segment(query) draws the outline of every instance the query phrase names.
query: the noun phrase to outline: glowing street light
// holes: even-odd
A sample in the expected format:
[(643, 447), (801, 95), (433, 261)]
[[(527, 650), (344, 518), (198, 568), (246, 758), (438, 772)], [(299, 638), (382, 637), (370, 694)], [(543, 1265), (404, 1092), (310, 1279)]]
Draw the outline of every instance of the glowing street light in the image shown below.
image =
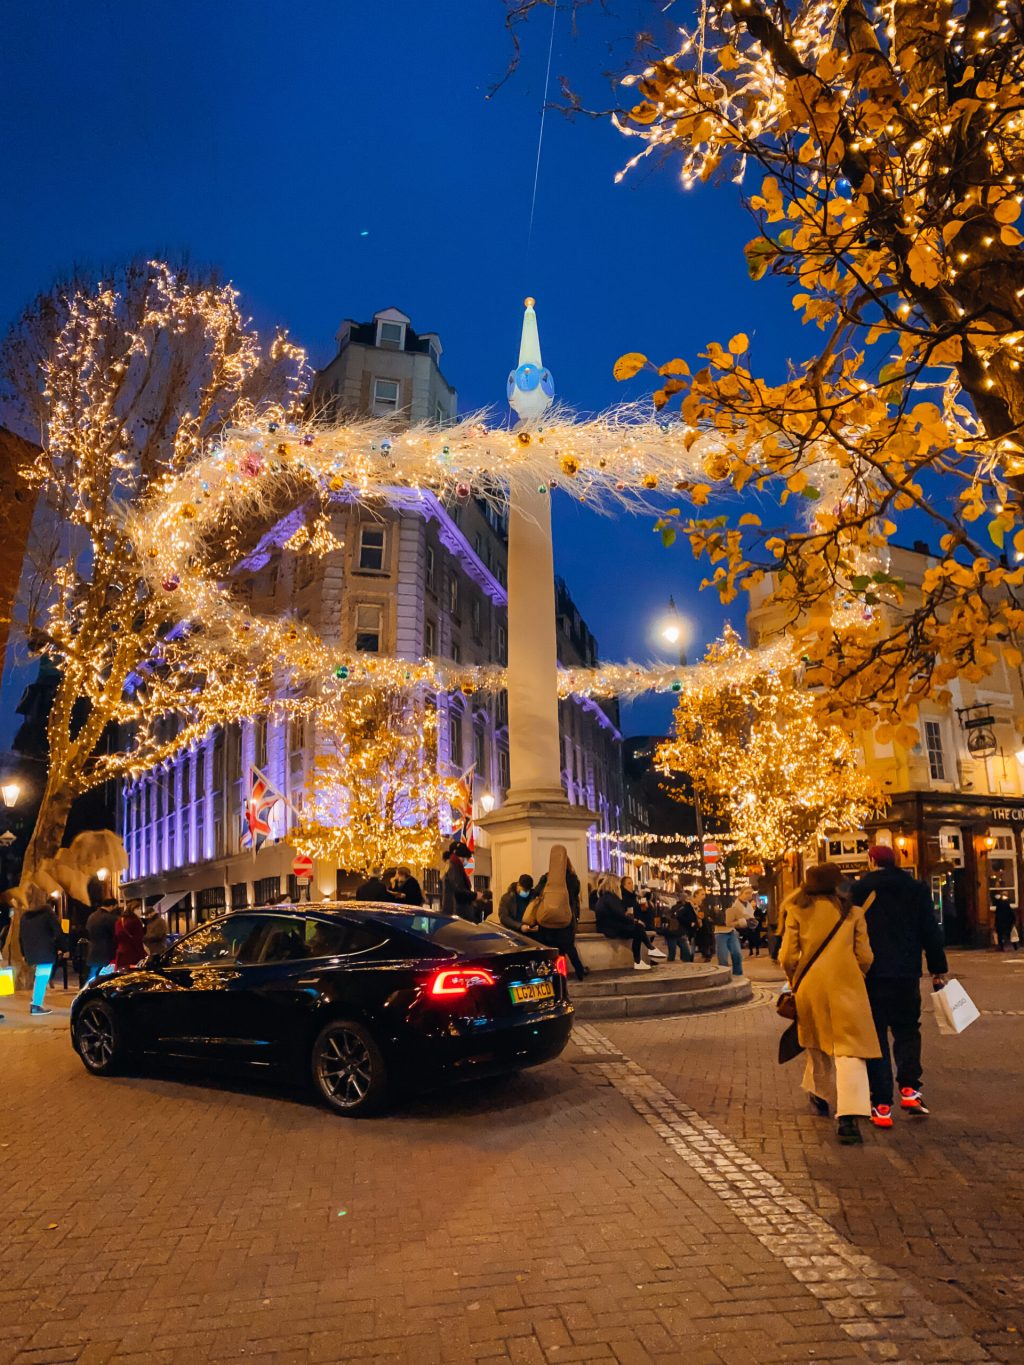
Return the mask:
[(662, 644), (679, 651), (679, 660), (681, 667), (687, 664), (687, 648), (692, 639), (693, 633), (692, 624), (680, 614), (675, 604), (674, 597), (670, 595), (668, 605), (668, 612), (658, 623), (655, 629), (656, 635)]
[(104, 882), (108, 880), (110, 876), (110, 872), (108, 868), (103, 867), (98, 868), (95, 875), (100, 882)]
[(495, 805), (495, 798), (493, 794), (489, 792), (485, 792), (480, 799), (481, 807), (485, 814), (489, 814), (493, 809)]
[(14, 807), (19, 798), (21, 790), (20, 784), (16, 782), (9, 782), (0, 786), (0, 794), (2, 794), (4, 805), (8, 808)]

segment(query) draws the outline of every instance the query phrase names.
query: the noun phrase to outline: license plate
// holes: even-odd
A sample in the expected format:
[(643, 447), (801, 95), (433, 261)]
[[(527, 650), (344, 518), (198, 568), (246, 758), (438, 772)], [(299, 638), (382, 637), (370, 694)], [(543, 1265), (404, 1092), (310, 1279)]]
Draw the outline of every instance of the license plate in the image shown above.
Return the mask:
[(539, 981), (513, 985), (509, 988), (512, 1001), (517, 1004), (545, 1000), (550, 1000), (554, 998), (554, 985), (549, 981)]

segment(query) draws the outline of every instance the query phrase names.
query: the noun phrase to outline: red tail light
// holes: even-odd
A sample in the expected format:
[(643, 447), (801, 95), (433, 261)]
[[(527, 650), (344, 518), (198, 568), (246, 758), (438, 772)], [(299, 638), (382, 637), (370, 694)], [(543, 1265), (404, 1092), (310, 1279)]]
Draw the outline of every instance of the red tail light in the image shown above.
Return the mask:
[(431, 979), (428, 988), (428, 994), (433, 997), (450, 998), (465, 996), (472, 987), (497, 985), (497, 979), (493, 973), (487, 969), (477, 967), (464, 969), (445, 969), (437, 971)]
[(568, 958), (561, 954), (556, 957), (555, 966), (556, 972), (566, 979), (568, 975)]

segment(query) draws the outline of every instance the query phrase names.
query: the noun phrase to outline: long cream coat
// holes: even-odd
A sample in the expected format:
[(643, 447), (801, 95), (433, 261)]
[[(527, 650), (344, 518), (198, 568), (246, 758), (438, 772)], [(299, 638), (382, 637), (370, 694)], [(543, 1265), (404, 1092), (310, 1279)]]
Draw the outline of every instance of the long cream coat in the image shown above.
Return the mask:
[[(862, 907), (852, 907), (837, 933), (815, 962), (796, 991), (798, 1034), (801, 1045), (835, 1056), (874, 1058), (881, 1056), (863, 976), (874, 961)], [(785, 928), (778, 960), (791, 983), (835, 924), (840, 913), (836, 899), (825, 895), (806, 898), (799, 893), (788, 898), (784, 906)]]

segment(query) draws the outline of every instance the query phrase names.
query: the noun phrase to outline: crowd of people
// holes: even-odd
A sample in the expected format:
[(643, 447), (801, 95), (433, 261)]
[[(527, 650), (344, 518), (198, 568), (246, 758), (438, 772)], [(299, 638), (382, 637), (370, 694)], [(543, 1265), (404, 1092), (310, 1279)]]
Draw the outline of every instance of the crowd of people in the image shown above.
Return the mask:
[(18, 940), (23, 959), (32, 970), (31, 1015), (45, 1015), (52, 1012), (45, 1002), (47, 990), (58, 972), (65, 990), (69, 988), (69, 971), (77, 976), (79, 990), (93, 980), (106, 968), (118, 969), (133, 966), (167, 946), (169, 928), (166, 917), (156, 908), (146, 911), (141, 901), (129, 900), (122, 904), (112, 897), (104, 896), (91, 909), (83, 906), (64, 924), (51, 903), (21, 908), (18, 921)]

